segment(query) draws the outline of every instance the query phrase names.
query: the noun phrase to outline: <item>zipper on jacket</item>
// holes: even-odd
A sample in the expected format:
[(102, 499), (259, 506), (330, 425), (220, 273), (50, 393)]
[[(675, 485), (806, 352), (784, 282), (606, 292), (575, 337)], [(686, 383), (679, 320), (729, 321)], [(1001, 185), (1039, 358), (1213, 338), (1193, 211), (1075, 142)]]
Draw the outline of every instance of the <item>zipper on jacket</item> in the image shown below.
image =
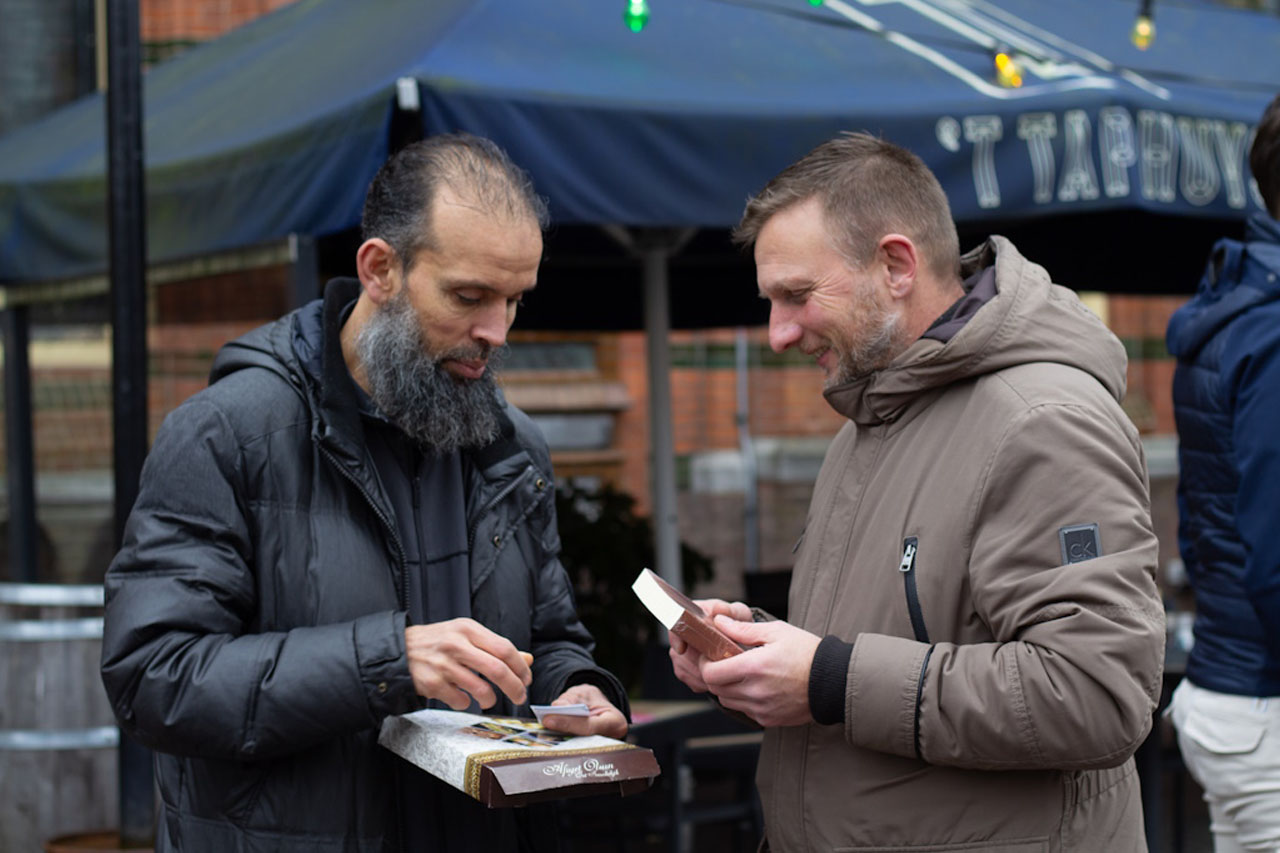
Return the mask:
[(903, 576), (907, 607), (916, 641), (930, 643), (928, 636), (918, 595), (915, 571), (916, 556), (918, 548), (918, 537), (909, 537), (904, 540), (902, 557), (898, 569)]
[(344, 478), (348, 480), (367, 503), (389, 534), (398, 561), (397, 570), (392, 574), (396, 587), (397, 600), (401, 610), (408, 611), (404, 581), (405, 565), (405, 554), (394, 523), (383, 512), (366, 489), (336, 458), (333, 453), (322, 445), (318, 445), (320, 452)]

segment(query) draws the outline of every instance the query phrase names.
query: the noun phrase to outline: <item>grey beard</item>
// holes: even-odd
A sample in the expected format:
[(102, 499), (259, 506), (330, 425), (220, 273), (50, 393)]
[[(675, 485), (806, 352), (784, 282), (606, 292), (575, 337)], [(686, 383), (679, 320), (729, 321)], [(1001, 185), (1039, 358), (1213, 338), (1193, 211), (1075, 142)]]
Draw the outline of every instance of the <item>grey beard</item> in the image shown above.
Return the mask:
[(383, 309), (377, 310), (356, 337), (355, 348), (365, 372), (371, 398), (381, 412), (413, 440), (442, 454), (461, 449), (484, 447), (497, 438), (502, 408), (492, 370), (504, 350), (493, 351), (483, 377), (475, 380), (457, 379), (441, 367), (441, 362), (449, 358), (474, 359), (487, 355), (487, 347), (460, 348), (433, 356), (405, 291), (401, 291)]
[(850, 341), (849, 351), (839, 353), (836, 371), (825, 386), (830, 387), (847, 383), (888, 366), (905, 347), (902, 339), (904, 335), (901, 313), (882, 308), (875, 300), (873, 295), (864, 287), (857, 293), (854, 310), (866, 317), (861, 340)]

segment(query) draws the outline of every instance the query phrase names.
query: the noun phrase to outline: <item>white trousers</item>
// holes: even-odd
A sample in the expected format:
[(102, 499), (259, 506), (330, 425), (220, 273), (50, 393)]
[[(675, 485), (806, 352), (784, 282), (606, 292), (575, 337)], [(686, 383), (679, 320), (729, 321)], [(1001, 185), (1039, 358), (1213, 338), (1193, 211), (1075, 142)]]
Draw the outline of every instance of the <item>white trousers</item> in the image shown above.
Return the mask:
[(1203, 790), (1210, 816), (1216, 853), (1280, 853), (1280, 697), (1258, 698), (1218, 693), (1200, 688), (1184, 679), (1173, 693), (1167, 714), (1172, 719), (1185, 766)]

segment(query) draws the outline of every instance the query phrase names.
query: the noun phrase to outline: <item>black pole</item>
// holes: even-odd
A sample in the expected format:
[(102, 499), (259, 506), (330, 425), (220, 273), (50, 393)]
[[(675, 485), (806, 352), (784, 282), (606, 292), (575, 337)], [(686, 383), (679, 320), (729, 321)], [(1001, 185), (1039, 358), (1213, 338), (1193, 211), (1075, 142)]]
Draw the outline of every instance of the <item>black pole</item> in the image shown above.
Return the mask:
[(11, 306), (1, 312), (4, 338), (4, 383), (7, 477), (9, 512), (9, 573), (12, 581), (32, 583), (37, 581), (37, 545), (34, 482), (34, 462), (31, 383), (29, 364), (29, 318), (27, 306)]
[[(137, 496), (141, 469), (148, 445), (146, 326), (146, 234), (142, 122), (140, 21), (138, 0), (112, 0), (107, 4), (108, 80), (106, 107), (108, 161), (108, 209), (113, 338), (112, 348), (115, 542), (120, 546), (125, 522)], [(122, 735), (119, 745), (119, 789), (120, 839), (123, 846), (151, 846), (154, 815), (154, 784), (150, 752)]]

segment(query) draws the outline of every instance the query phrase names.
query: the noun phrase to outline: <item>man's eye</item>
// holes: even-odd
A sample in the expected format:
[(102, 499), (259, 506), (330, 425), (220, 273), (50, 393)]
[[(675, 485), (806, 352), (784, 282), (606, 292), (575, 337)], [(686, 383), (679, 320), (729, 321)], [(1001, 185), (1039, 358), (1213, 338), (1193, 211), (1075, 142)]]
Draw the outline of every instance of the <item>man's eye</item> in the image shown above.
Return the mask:
[(481, 302), (481, 298), (477, 296), (473, 296), (461, 291), (455, 291), (453, 295), (460, 303), (467, 305), (476, 305)]
[(525, 306), (525, 301), (523, 295), (522, 296), (507, 299), (507, 304), (509, 308), (514, 307), (518, 308)]

